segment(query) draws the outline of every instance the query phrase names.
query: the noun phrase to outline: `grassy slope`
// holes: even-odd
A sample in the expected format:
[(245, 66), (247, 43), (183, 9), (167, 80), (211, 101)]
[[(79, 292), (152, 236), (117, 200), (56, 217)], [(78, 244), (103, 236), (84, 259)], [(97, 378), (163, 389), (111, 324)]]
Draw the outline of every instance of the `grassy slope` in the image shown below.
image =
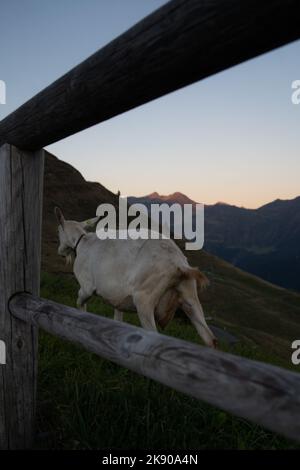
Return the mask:
[[(38, 445), (43, 447), (68, 448), (111, 448), (187, 449), (226, 448), (251, 449), (274, 448), (295, 448), (295, 444), (263, 429), (196, 400), (188, 397), (101, 359), (75, 346), (41, 332), (40, 345), (39, 398), (39, 432), (51, 431), (51, 436)], [(203, 253), (193, 257), (193, 265), (198, 264), (207, 272), (212, 282), (211, 289), (201, 297), (206, 313), (214, 318), (214, 323), (229, 329), (241, 338), (241, 342), (230, 349), (234, 353), (284, 366), (290, 367), (290, 338), (295, 339), (299, 330), (299, 296), (271, 286), (237, 270), (230, 265)], [(42, 296), (73, 306), (76, 298), (77, 284), (73, 277), (66, 275), (44, 274), (42, 281)], [(164, 333), (199, 343), (197, 333), (183, 318), (177, 316)], [(102, 304), (101, 300), (94, 298), (89, 305), (89, 311), (112, 316), (111, 308)], [(138, 325), (136, 315), (127, 314), (125, 320)], [(229, 350), (228, 346), (222, 344), (220, 349)]]

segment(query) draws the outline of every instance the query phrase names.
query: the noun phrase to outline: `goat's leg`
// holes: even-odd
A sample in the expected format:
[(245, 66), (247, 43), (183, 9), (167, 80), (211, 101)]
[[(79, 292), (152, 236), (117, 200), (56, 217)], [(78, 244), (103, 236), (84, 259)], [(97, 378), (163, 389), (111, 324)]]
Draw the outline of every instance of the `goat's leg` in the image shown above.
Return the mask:
[(180, 302), (183, 310), (186, 314), (194, 326), (206, 345), (216, 348), (217, 344), (217, 340), (207, 324), (204, 315), (203, 310), (198, 297), (194, 280), (186, 280), (181, 283), (179, 287), (180, 297)]
[(165, 328), (167, 324), (171, 321), (175, 314), (176, 310), (178, 306), (178, 292), (174, 289), (169, 289), (164, 293), (159, 302), (155, 310), (155, 319), (157, 324), (163, 329)]
[(91, 294), (86, 293), (81, 287), (78, 293), (77, 306), (78, 309), (85, 311), (87, 310), (87, 302), (91, 296)]
[(140, 322), (142, 327), (148, 330), (157, 331), (156, 322), (155, 324), (154, 308), (149, 301), (150, 300), (144, 300), (141, 296), (137, 296), (134, 300)]
[(119, 309), (114, 309), (114, 320), (121, 321), (123, 321), (123, 312), (118, 310)]

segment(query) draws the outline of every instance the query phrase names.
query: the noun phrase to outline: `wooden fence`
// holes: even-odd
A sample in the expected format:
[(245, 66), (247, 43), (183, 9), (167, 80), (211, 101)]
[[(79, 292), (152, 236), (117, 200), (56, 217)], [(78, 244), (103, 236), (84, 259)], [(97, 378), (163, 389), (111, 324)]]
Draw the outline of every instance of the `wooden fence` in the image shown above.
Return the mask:
[(211, 1), (189, 0), (172, 0), (62, 77), (0, 122), (0, 339), (6, 342), (7, 365), (0, 365), (0, 449), (30, 448), (33, 444), (36, 397), (38, 328), (79, 344), (91, 351), (118, 364), (278, 432), (286, 436), (300, 441), (300, 375), (269, 365), (234, 356), (131, 326), (50, 302), (39, 298), (43, 178), (44, 146), (217, 72), (300, 38), (300, 2), (296, 0), (217, 0)]

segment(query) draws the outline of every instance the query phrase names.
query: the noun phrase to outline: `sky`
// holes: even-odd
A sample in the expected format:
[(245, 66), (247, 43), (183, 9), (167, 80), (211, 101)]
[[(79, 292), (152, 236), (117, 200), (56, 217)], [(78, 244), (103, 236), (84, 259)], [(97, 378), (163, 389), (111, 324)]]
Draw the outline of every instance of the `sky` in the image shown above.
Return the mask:
[[(292, 82), (300, 79), (300, 40), (251, 60), (158, 99), (47, 147), (49, 151), (76, 167), (87, 180), (99, 182), (114, 192), (120, 190), (122, 195), (142, 196), (154, 191), (166, 195), (180, 190), (195, 201), (211, 204), (219, 201), (251, 208), (256, 208), (275, 199), (290, 199), (300, 195), (300, 170), (299, 143), (300, 105), (292, 104)], [(0, 120), (52, 82), (148, 14), (167, 1), (156, 0), (1, 0), (0, 53), (0, 79), (6, 82), (6, 105), (0, 104)]]

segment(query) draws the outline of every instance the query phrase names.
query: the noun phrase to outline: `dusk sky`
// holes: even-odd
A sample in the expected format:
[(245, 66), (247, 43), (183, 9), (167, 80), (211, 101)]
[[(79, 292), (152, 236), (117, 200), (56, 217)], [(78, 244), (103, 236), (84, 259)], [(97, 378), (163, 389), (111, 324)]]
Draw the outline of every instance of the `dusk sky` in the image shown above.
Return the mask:
[[(123, 195), (143, 195), (155, 191), (164, 194), (180, 191), (197, 201), (210, 204), (220, 201), (247, 207), (257, 207), (277, 198), (290, 199), (300, 195), (300, 161), (299, 157), (300, 105), (293, 105), (291, 99), (293, 80), (300, 80), (300, 41), (299, 41), (223, 72), (133, 110), (48, 147), (49, 151), (76, 167), (88, 180), (98, 181), (115, 193), (119, 188)], [(165, 2), (157, 0), (54, 0), (50, 1), (32, 0), (1, 1), (0, 60), (0, 79), (7, 83), (7, 105), (0, 105), (0, 120), (39, 91)]]

